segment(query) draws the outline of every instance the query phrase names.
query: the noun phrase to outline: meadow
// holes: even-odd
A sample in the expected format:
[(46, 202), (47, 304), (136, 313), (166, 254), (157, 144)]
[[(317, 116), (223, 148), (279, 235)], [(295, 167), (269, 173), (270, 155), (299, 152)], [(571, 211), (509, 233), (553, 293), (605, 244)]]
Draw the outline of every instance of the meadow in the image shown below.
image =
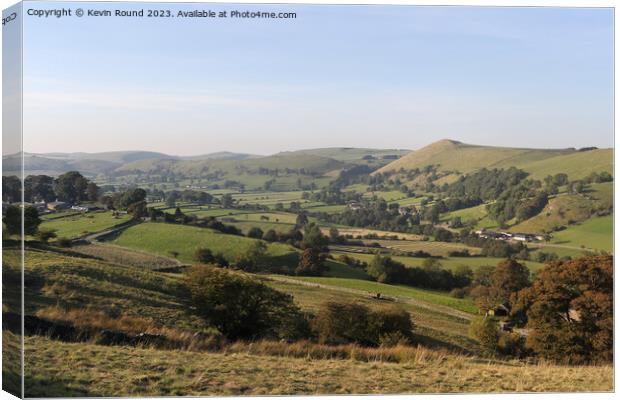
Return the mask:
[(41, 228), (54, 229), (58, 237), (75, 238), (109, 229), (126, 222), (130, 220), (131, 216), (127, 214), (121, 214), (117, 216), (113, 216), (111, 212), (93, 212), (91, 213), (70, 214), (61, 218), (51, 219), (46, 220), (41, 224)]
[[(177, 260), (187, 263), (192, 263), (195, 250), (199, 248), (208, 248), (214, 253), (221, 253), (228, 259), (232, 261), (237, 256), (247, 251), (256, 240), (240, 236), (221, 234), (209, 229), (180, 225), (148, 222), (128, 228), (122, 232), (113, 240), (114, 244), (170, 257), (173, 252), (177, 252)], [(274, 263), (296, 262), (296, 250), (290, 246), (278, 243), (268, 244), (267, 254)]]

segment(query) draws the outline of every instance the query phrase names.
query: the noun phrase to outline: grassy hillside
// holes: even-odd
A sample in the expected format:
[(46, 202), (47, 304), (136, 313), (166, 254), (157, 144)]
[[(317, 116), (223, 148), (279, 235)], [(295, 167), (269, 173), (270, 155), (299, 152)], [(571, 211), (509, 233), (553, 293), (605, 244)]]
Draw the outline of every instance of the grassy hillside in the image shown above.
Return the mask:
[[(606, 212), (613, 207), (613, 184), (610, 183), (592, 185), (590, 189), (584, 194), (567, 194), (559, 195), (551, 199), (541, 213), (510, 228), (514, 232), (529, 232), (533, 233), (544, 232), (551, 232), (578, 223), (585, 221), (592, 217), (597, 212)], [(607, 233), (610, 239), (613, 235), (611, 228)]]
[(122, 214), (115, 217), (109, 212), (96, 212), (94, 213), (88, 213), (72, 215), (62, 218), (47, 220), (41, 224), (41, 228), (51, 229), (55, 229), (58, 237), (74, 238), (102, 231), (131, 220), (131, 216), (127, 214)]
[[(193, 263), (193, 255), (196, 249), (201, 247), (210, 249), (215, 253), (221, 252), (227, 259), (232, 260), (238, 255), (247, 251), (256, 240), (240, 236), (226, 235), (207, 229), (190, 226), (148, 222), (125, 229), (118, 237), (114, 239), (114, 244), (146, 251), (165, 256), (170, 256), (172, 251), (179, 252), (178, 259), (183, 262)], [(268, 245), (268, 255), (272, 258), (274, 263), (294, 263), (296, 259), (295, 250), (290, 246), (278, 243)]]
[(613, 250), (613, 216), (598, 217), (592, 218), (579, 224), (571, 226), (564, 230), (554, 233), (551, 243), (560, 245), (571, 246), (583, 246), (590, 249), (604, 250), (610, 252)]
[(381, 168), (378, 172), (396, 171), (402, 168), (406, 170), (424, 167), (430, 165), (438, 165), (440, 171), (458, 171), (462, 173), (470, 172), (482, 168), (504, 167), (526, 162), (531, 162), (561, 155), (574, 153), (574, 150), (547, 150), (520, 148), (509, 148), (472, 145), (450, 140), (441, 140), (409, 154)]
[(481, 362), (474, 358), (446, 355), (422, 349), (412, 361), (403, 365), (383, 362), (363, 362), (352, 360), (314, 360), (245, 354), (226, 354), (113, 347), (79, 344), (59, 343), (40, 337), (28, 337), (26, 341), (26, 397), (70, 396), (143, 396), (270, 395), (357, 394), (374, 393), (378, 394), (476, 392), (603, 391), (613, 390), (613, 370), (612, 366), (594, 367), (570, 367), (497, 362)]
[(554, 175), (560, 173), (566, 173), (570, 180), (576, 180), (584, 178), (594, 172), (598, 173), (605, 171), (613, 175), (613, 149), (600, 149), (588, 151), (572, 153), (530, 162), (524, 162), (521, 160), (513, 165), (528, 172), (532, 179), (542, 180), (549, 175)]
[[(305, 310), (316, 311), (323, 302), (331, 300), (357, 301), (377, 310), (390, 305), (367, 296), (377, 292), (397, 297), (398, 303), (410, 313), (416, 324), (415, 339), (424, 346), (368, 349), (357, 346), (331, 347), (302, 342), (290, 344), (278, 342), (231, 343), (219, 350), (198, 349), (191, 351), (150, 347), (104, 346), (89, 342), (67, 343), (44, 336), (26, 336), (25, 341), (25, 365), (27, 396), (111, 396), (316, 394), (321, 393), (384, 393), (598, 390), (612, 390), (613, 370), (611, 366), (583, 367), (556, 366), (544, 363), (531, 364), (485, 358), (478, 345), (466, 336), (468, 320), (475, 311), (468, 299), (454, 299), (441, 292), (389, 285), (348, 278), (301, 278), (260, 276), (267, 284), (294, 296), (294, 301)], [(140, 332), (145, 326), (169, 336), (204, 330), (204, 324), (183, 301), (179, 275), (151, 271), (141, 267), (63, 254), (64, 250), (48, 251), (28, 249), (26, 266), (26, 314), (62, 321), (70, 321), (77, 326), (113, 326)], [(3, 263), (4, 276), (19, 278), (20, 251), (5, 249)], [(14, 335), (4, 332), (4, 351), (14, 342)], [(4, 366), (3, 377), (11, 381), (15, 372)], [(17, 309), (18, 305), (4, 302), (5, 311)], [(152, 226), (164, 224), (142, 224), (136, 227)], [(67, 311), (77, 309), (81, 311), (73, 315)]]

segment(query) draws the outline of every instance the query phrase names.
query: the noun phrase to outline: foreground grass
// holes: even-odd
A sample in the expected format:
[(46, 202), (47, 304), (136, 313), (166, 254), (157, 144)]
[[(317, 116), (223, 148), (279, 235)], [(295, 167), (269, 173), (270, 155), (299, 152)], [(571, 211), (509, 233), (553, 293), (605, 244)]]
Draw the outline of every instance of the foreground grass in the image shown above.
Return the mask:
[(103, 396), (226, 395), (355, 394), (488, 392), (609, 391), (613, 388), (613, 370), (611, 366), (591, 367), (573, 367), (494, 362), (460, 356), (426, 357), (400, 364), (336, 359), (330, 360), (313, 360), (287, 357), (263, 356), (240, 353), (205, 353), (120, 347), (108, 347), (81, 343), (73, 344), (52, 341), (42, 337), (27, 337), (25, 345), (26, 397), (76, 396)]

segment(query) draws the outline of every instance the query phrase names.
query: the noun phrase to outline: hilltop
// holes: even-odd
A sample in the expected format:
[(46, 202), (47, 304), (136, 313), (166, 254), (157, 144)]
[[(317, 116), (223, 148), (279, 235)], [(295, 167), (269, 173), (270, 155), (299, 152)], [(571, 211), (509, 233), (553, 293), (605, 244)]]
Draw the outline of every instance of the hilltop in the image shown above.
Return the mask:
[(547, 175), (563, 172), (568, 174), (570, 179), (580, 179), (594, 172), (606, 171), (612, 173), (613, 149), (597, 149), (586, 151), (581, 151), (573, 148), (567, 149), (541, 149), (498, 147), (467, 144), (452, 140), (445, 139), (433, 143), (407, 155), (380, 168), (377, 172), (385, 172), (421, 168), (431, 165), (437, 167), (438, 171), (465, 173), (472, 172), (482, 168), (507, 168), (513, 166), (522, 169), (540, 179)]

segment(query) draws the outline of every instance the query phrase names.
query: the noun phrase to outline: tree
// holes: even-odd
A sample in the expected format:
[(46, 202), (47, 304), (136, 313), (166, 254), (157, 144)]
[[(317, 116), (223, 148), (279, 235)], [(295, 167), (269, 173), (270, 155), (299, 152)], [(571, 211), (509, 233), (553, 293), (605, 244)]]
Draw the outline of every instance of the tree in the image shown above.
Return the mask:
[(378, 282), (385, 283), (404, 283), (407, 279), (407, 269), (403, 264), (393, 260), (389, 255), (384, 257), (379, 254), (376, 254), (368, 265), (366, 271), (371, 277), (375, 278)]
[(529, 270), (523, 265), (512, 259), (506, 259), (498, 264), (488, 278), (487, 284), (477, 286), (472, 289), (471, 294), (475, 301), (477, 306), (483, 311), (487, 311), (492, 310), (500, 306), (511, 307), (511, 295), (516, 292), (524, 288), (529, 286)]
[(244, 274), (206, 266), (195, 266), (190, 269), (185, 278), (191, 300), (199, 315), (209, 324), (215, 327), (230, 340), (263, 338), (284, 339), (297, 339), (308, 335), (307, 323), (298, 307), (294, 304), (292, 296), (275, 290)]
[(298, 265), (295, 271), (296, 275), (315, 276), (321, 276), (327, 269), (324, 265), (324, 258), (321, 253), (314, 248), (306, 248), (302, 253), (300, 257)]
[(206, 248), (198, 248), (194, 253), (194, 260), (200, 263), (209, 264), (213, 263), (215, 261), (215, 257), (210, 249)]
[(86, 189), (87, 199), (94, 202), (95, 201), (99, 198), (100, 190), (98, 186), (93, 182), (89, 182)]
[(223, 208), (232, 208), (234, 204), (234, 200), (232, 196), (233, 195), (226, 193), (228, 194), (224, 194), (221, 199), (221, 204)]
[(258, 239), (262, 239), (263, 237), (263, 232), (260, 228), (256, 227), (252, 227), (248, 232), (247, 235), (248, 237)]
[(167, 207), (170, 208), (172, 208), (176, 206), (176, 196), (174, 196), (170, 194), (168, 194), (165, 198), (165, 202)]
[(17, 176), (11, 175), (13, 176), (2, 176), (2, 196), (4, 202), (12, 203), (21, 201), (21, 195), (22, 185), (20, 180)]
[(54, 182), (54, 191), (59, 200), (74, 203), (79, 202), (86, 199), (86, 191), (88, 184), (88, 180), (82, 176), (78, 171), (71, 171), (59, 176)]
[(278, 239), (278, 234), (273, 229), (269, 229), (263, 236), (263, 240), (270, 242), (276, 242)]
[(303, 213), (301, 213), (297, 215), (296, 220), (296, 224), (295, 222), (296, 227), (300, 228), (305, 226), (308, 224), (309, 220), (307, 214)]
[(52, 177), (45, 175), (29, 175), (24, 181), (24, 198), (26, 202), (41, 201), (50, 202), (56, 198), (56, 194), (54, 192), (54, 180)]
[(239, 268), (245, 271), (257, 271), (261, 265), (265, 258), (267, 251), (267, 247), (266, 243), (260, 240), (256, 240), (247, 250), (246, 252), (238, 256), (234, 264)]
[(474, 318), (470, 323), (469, 330), (468, 332), (470, 337), (476, 340), (487, 349), (494, 352), (497, 348), (499, 337), (499, 333), (496, 324), (491, 317), (480, 317), (478, 318)]
[(328, 251), (328, 238), (322, 234), (319, 226), (313, 223), (308, 225), (307, 224), (300, 246), (303, 251), (296, 269), (296, 273), (299, 275), (308, 275), (315, 276), (322, 275), (327, 269), (324, 264)]
[(22, 217), (20, 208), (18, 206), (10, 205), (6, 208), (5, 215), (3, 221), (6, 227), (7, 231), (9, 235), (14, 235), (21, 234)]
[(556, 361), (577, 363), (592, 362), (610, 362), (613, 358), (613, 255), (587, 256), (575, 260), (551, 262), (538, 272), (531, 287), (521, 290), (515, 297), (512, 314), (526, 315), (528, 334), (526, 341), (526, 346), (540, 356)]
[(50, 240), (57, 237), (56, 230), (54, 229), (47, 229), (41, 228), (43, 229), (39, 229), (36, 235), (37, 239), (44, 243), (48, 243), (49, 241)]

